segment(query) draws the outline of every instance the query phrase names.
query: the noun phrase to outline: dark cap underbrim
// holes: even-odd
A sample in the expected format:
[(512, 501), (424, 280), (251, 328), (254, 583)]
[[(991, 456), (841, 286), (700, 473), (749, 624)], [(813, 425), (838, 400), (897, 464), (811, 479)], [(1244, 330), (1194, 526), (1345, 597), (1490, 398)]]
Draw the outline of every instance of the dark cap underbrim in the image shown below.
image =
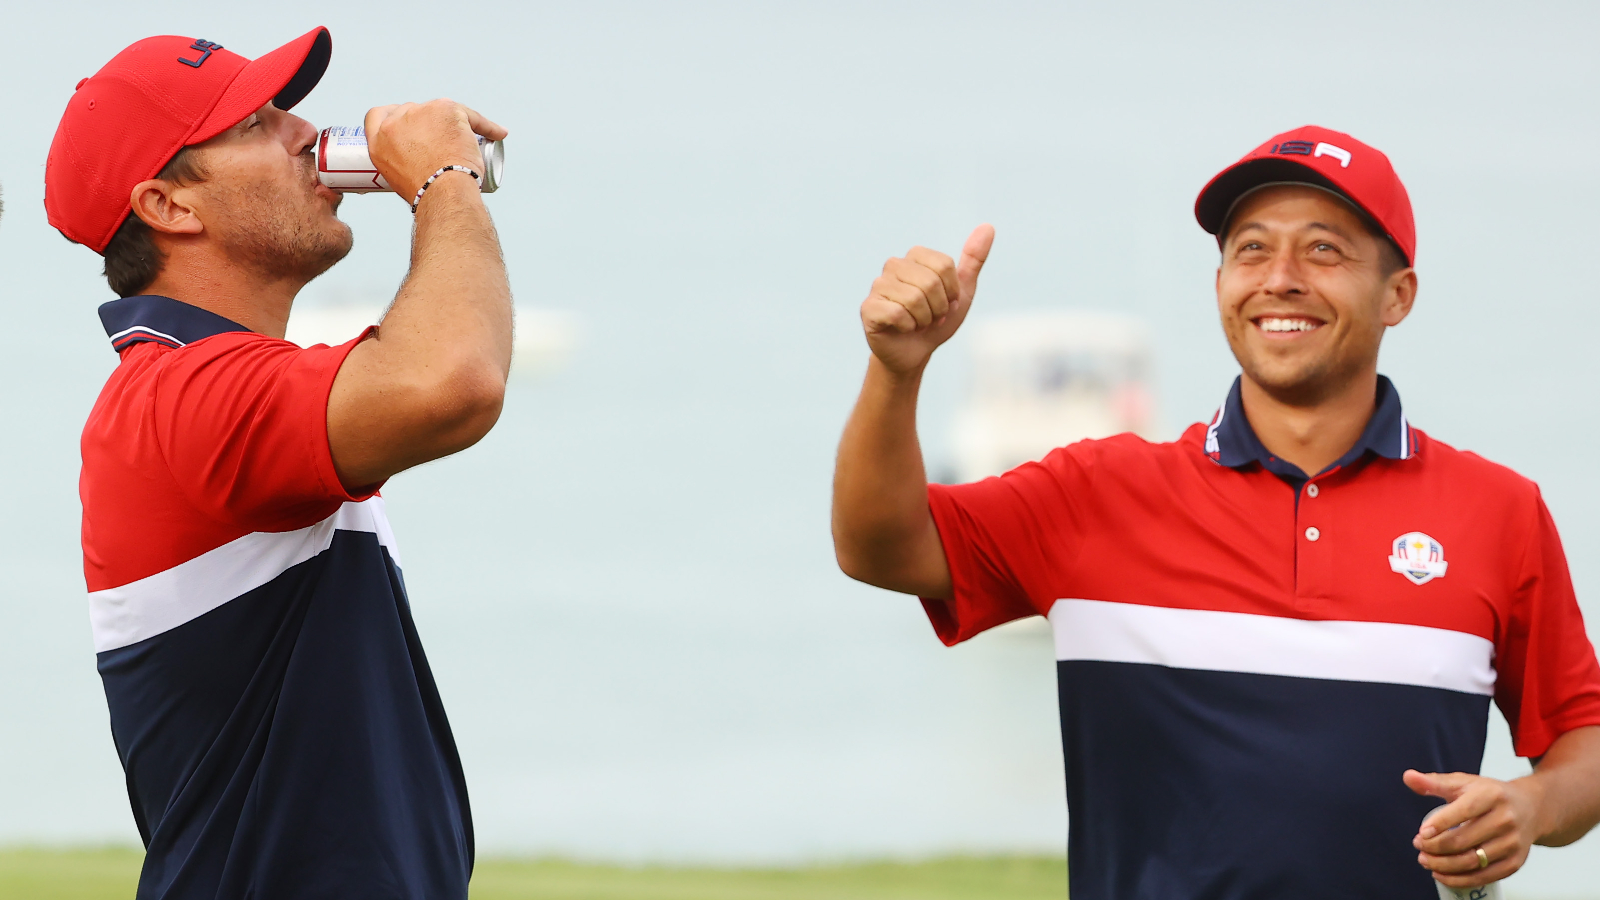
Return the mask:
[(1235, 203), (1247, 193), (1264, 185), (1276, 183), (1305, 183), (1330, 191), (1343, 198), (1359, 211), (1360, 206), (1337, 185), (1313, 168), (1288, 159), (1278, 158), (1262, 158), (1241, 162), (1219, 174), (1202, 192), (1196, 203), (1195, 214), (1200, 225), (1207, 232), (1220, 237)]
[(319, 82), (331, 61), (331, 36), (326, 28), (318, 28), (315, 33), (312, 44), (303, 61), (291, 79), (273, 98), (273, 105), (279, 109), (287, 111), (304, 99)]

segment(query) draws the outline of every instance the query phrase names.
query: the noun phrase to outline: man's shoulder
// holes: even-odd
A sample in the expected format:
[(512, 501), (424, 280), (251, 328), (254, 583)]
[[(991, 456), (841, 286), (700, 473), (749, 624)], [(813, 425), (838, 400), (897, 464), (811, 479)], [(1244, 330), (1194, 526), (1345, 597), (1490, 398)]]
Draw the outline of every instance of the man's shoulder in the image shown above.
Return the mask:
[(287, 353), (303, 352), (301, 348), (287, 340), (249, 331), (237, 331), (211, 335), (189, 343), (175, 345), (151, 340), (133, 344), (121, 351), (118, 365), (107, 379), (108, 387), (149, 372), (185, 365), (204, 365), (208, 361), (243, 351)]
[(119, 414), (148, 404), (163, 385), (175, 374), (215, 369), (215, 362), (241, 351), (264, 350), (268, 353), (299, 349), (288, 342), (251, 332), (227, 332), (177, 346), (155, 341), (139, 342), (122, 350), (118, 365), (108, 376), (89, 415), (85, 430), (86, 436), (101, 427), (126, 425)]
[(1501, 497), (1518, 500), (1531, 500), (1537, 498), (1540, 490), (1535, 482), (1507, 466), (1487, 459), (1475, 452), (1461, 449), (1431, 436), (1420, 429), (1413, 428), (1415, 452), (1415, 458), (1422, 463), (1421, 469), (1424, 474), (1471, 485), (1472, 492), (1479, 497)]
[(1061, 447), (1051, 453), (1045, 460), (1065, 456), (1080, 464), (1112, 467), (1126, 465), (1190, 463), (1204, 459), (1203, 444), (1205, 425), (1198, 422), (1184, 431), (1177, 439), (1169, 441), (1157, 441), (1129, 432), (1102, 438), (1085, 439)]
[(244, 378), (269, 375), (272, 367), (261, 365), (272, 357), (284, 358), (307, 352), (286, 340), (248, 331), (239, 331), (212, 335), (190, 343), (175, 346), (153, 341), (138, 343), (123, 350), (118, 365), (107, 378), (90, 418), (91, 425), (112, 406), (138, 402), (148, 398), (175, 378), (186, 379), (198, 376)]
[(207, 336), (179, 346), (171, 346), (153, 341), (135, 345), (124, 352), (118, 369), (167, 368), (191, 365), (204, 365), (213, 360), (239, 353), (302, 353), (302, 348), (284, 339), (249, 331), (232, 331)]

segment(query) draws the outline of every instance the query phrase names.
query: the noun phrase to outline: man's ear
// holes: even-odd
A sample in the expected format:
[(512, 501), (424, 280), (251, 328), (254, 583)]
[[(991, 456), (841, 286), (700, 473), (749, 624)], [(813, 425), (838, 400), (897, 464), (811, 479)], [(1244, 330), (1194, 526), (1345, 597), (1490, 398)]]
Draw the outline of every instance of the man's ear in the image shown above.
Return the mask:
[(1386, 326), (1395, 326), (1404, 320), (1410, 313), (1414, 304), (1418, 287), (1418, 280), (1414, 268), (1406, 268), (1393, 274), (1389, 278), (1383, 303), (1382, 320)]
[(192, 200), (192, 193), (183, 186), (159, 179), (151, 179), (139, 183), (131, 190), (130, 203), (133, 213), (157, 232), (176, 235), (198, 235), (204, 231), (203, 224), (188, 201)]

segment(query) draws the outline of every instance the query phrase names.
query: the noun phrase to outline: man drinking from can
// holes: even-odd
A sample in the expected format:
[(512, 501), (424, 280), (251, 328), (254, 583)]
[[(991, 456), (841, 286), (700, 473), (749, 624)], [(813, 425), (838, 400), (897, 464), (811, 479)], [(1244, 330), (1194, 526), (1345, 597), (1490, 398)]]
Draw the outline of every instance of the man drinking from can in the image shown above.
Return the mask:
[(379, 487), (394, 473), (471, 446), (499, 416), (511, 352), (511, 302), (500, 247), (478, 186), (479, 136), (500, 140), (506, 130), (451, 100), (378, 107), (365, 117), (374, 163), (416, 214), (410, 270), (383, 323), (341, 346), (298, 347), (282, 339), (296, 293), (349, 252), (352, 232), (335, 215), (341, 196), (318, 183), (312, 154), (317, 128), (287, 112), (317, 84), (331, 57), (331, 37), (321, 27), (254, 61), (211, 41), (163, 35), (136, 42), (79, 85), (63, 114), (46, 166), (46, 205), (52, 226), (104, 256), (105, 276), (120, 298), (101, 307), (100, 316), (120, 361), (94, 406), (82, 437), (83, 546), (95, 647), (135, 819), (147, 849), (137, 897), (170, 900), (314, 897), (464, 899), (473, 861), (473, 835), (465, 782), (453, 737), (413, 622)]

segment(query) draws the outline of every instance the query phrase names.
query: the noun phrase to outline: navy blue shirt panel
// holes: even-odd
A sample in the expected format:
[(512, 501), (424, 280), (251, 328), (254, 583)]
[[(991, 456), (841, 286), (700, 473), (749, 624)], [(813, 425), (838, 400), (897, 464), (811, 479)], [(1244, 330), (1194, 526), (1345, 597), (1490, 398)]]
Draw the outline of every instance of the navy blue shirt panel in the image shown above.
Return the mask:
[[(1129, 663), (1076, 660), (1057, 662), (1069, 808), (1069, 858), (1085, 862), (1069, 870), (1072, 900), (1278, 900), (1286, 897), (1334, 900), (1436, 900), (1432, 877), (1418, 865), (1410, 842), (1425, 815), (1441, 801), (1412, 793), (1399, 778), (1404, 770), (1478, 772), (1486, 734), (1490, 697), (1425, 687), (1182, 669)], [(1351, 784), (1393, 786), (1387, 802), (1375, 805), (1369, 792), (1350, 791)]]
[(340, 530), (327, 550), (262, 586), (165, 633), (98, 655), (116, 743), (126, 771), (130, 798), (148, 852), (138, 900), (215, 900), (219, 898), (342, 898), (352, 900), (464, 900), (473, 862), (473, 838), (464, 776), (440, 698), (415, 630), (399, 571), (373, 533)]

